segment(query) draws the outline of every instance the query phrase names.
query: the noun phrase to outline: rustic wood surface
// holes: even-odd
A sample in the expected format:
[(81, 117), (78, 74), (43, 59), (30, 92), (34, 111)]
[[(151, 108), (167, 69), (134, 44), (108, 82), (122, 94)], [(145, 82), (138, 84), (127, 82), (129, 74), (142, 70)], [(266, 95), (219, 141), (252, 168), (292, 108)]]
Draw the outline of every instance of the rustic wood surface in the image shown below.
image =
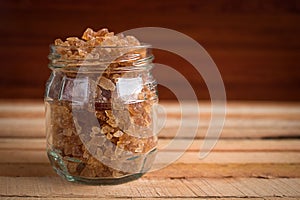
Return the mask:
[[(54, 173), (48, 161), (45, 150), (44, 109), (42, 101), (22, 100), (15, 101), (0, 100), (0, 199), (114, 199), (192, 199), (196, 198), (205, 199), (300, 199), (300, 103), (254, 102), (229, 102), (227, 106), (227, 116), (223, 132), (217, 144), (210, 154), (203, 159), (199, 159), (199, 149), (204, 140), (204, 136), (209, 122), (210, 114), (210, 104), (206, 102), (199, 102), (201, 110), (199, 116), (195, 111), (196, 104), (187, 102), (185, 105), (190, 118), (200, 117), (201, 121), (197, 134), (191, 145), (177, 161), (162, 169), (148, 173), (139, 180), (120, 185), (108, 186), (91, 186), (69, 183)], [(166, 123), (159, 136), (159, 143), (158, 148), (166, 157), (183, 150), (180, 145), (170, 150), (164, 150), (165, 146), (174, 139), (175, 134), (180, 117), (180, 110), (176, 102), (161, 102), (167, 113)], [(181, 125), (187, 132), (194, 125), (189, 123)], [(175, 139), (180, 143), (192, 139), (187, 137)], [(208, 140), (214, 140), (211, 136)]]
[[(27, 0), (1, 0), (0, 5), (0, 60), (1, 71), (0, 76), (0, 98), (42, 98), (46, 81), (49, 76), (50, 71), (47, 67), (49, 50), (48, 46), (58, 37), (80, 36), (87, 26), (96, 29), (107, 27), (117, 33), (133, 28), (144, 27), (161, 27), (173, 29), (181, 32), (191, 37), (202, 45), (216, 62), (225, 83), (228, 98), (232, 100), (240, 99), (257, 100), (300, 100), (300, 39), (300, 4), (298, 0), (234, 0), (230, 1), (224, 0), (207, 1), (203, 0), (141, 1), (135, 0), (125, 1), (119, 0), (115, 1), (77, 0), (51, 1)], [(207, 90), (202, 78), (184, 59), (164, 51), (155, 51), (156, 62), (166, 64), (180, 71), (190, 82), (200, 99), (209, 99)], [(160, 98), (171, 99), (175, 96), (165, 88), (160, 87)], [(178, 79), (174, 80), (172, 76), (165, 76), (171, 85), (181, 86)], [(169, 42), (176, 45), (179, 41)], [(184, 88), (180, 88), (183, 93)]]

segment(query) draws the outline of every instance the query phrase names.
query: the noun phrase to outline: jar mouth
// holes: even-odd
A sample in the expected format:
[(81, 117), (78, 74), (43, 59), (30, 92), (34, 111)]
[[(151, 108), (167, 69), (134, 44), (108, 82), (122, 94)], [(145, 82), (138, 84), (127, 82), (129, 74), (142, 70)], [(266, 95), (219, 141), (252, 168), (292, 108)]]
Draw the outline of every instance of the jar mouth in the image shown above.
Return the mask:
[(50, 44), (50, 52), (48, 58), (50, 60), (49, 65), (49, 69), (59, 69), (74, 70), (78, 71), (79, 68), (83, 67), (87, 70), (100, 71), (109, 68), (113, 70), (127, 70), (141, 69), (145, 66), (150, 64), (154, 58), (150, 44), (144, 44), (133, 46), (89, 46), (85, 47), (67, 46)]
[[(122, 46), (104, 46), (100, 45), (94, 46), (87, 46), (84, 48), (101, 49), (135, 49), (148, 48), (152, 48), (152, 45), (150, 44), (144, 43), (139, 44), (141, 45), (130, 46), (126, 45)], [(63, 48), (68, 49), (73, 48), (77, 48), (79, 47), (73, 46), (60, 45), (50, 44), (50, 48)]]

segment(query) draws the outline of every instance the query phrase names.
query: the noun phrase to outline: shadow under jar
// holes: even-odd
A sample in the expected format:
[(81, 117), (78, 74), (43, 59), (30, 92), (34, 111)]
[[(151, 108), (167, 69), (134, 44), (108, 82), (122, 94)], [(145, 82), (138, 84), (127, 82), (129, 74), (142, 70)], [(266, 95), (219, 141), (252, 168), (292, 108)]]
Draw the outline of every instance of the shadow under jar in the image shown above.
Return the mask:
[(50, 162), (56, 172), (69, 181), (91, 184), (118, 184), (139, 178), (150, 169), (155, 158), (157, 141), (157, 137), (155, 133), (156, 106), (158, 101), (157, 92), (157, 85), (151, 73), (153, 56), (149, 45), (143, 45), (131, 47), (96, 47), (91, 50), (89, 56), (81, 59), (64, 56), (68, 51), (72, 51), (72, 47), (51, 45), (49, 57), (50, 61), (49, 66), (52, 72), (46, 86), (45, 98), (46, 118), (47, 151)]

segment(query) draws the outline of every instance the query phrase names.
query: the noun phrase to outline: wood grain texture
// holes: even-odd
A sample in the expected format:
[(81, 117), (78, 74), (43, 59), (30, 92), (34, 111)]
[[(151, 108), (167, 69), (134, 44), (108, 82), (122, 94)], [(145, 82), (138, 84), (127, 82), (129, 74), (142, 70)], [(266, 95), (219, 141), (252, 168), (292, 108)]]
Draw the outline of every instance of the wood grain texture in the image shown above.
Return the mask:
[[(174, 163), (166, 167), (157, 171), (150, 172), (146, 174), (143, 178), (152, 179), (164, 179), (168, 178), (173, 179), (200, 178), (250, 178), (267, 178), (265, 179), (274, 178), (300, 178), (300, 163), (237, 163), (233, 164), (225, 163), (226, 164), (218, 163), (219, 164), (213, 163)], [(52, 168), (48, 162), (42, 163), (18, 163), (15, 162), (11, 163), (0, 163), (0, 176), (15, 177), (57, 177), (57, 175)]]
[[(146, 198), (116, 198), (112, 197), (98, 198), (86, 198), (82, 197), (80, 198), (69, 198), (67, 199), (74, 200), (81, 200), (79, 199), (88, 200), (109, 199), (126, 200), (130, 199), (137, 200), (143, 200)], [(265, 197), (261, 198), (250, 198), (253, 200), (298, 200), (298, 198), (290, 197)], [(197, 199), (204, 200), (240, 200), (245, 199), (244, 197), (240, 198), (231, 198), (233, 197), (225, 198), (214, 198), (208, 197), (210, 198), (202, 197), (197, 197)], [(17, 200), (21, 199), (30, 200), (35, 200), (40, 198), (24, 197), (5, 197), (2, 199), (7, 200), (13, 200), (11, 199)], [(43, 197), (43, 199), (47, 200), (51, 199), (58, 200), (65, 200), (65, 198), (55, 197), (56, 198), (47, 197)], [(175, 197), (171, 199), (179, 200), (178, 199), (190, 200), (194, 200), (196, 198), (187, 198)], [(158, 200), (156, 199), (163, 200), (168, 200), (171, 198), (148, 198), (146, 199), (153, 200)]]
[[(300, 104), (296, 102), (292, 103), (279, 103), (257, 102), (228, 102), (226, 110), (226, 120), (220, 138), (296, 138), (300, 136)], [(29, 102), (25, 100), (18, 100), (14, 101), (8, 100), (2, 100), (0, 103), (0, 137), (36, 137), (45, 138), (45, 133), (44, 106), (42, 101)], [(186, 122), (182, 124), (183, 132), (189, 133), (195, 131), (195, 138), (202, 139), (205, 137), (211, 117), (211, 105), (206, 101), (200, 101), (198, 106), (196, 102), (185, 102), (183, 106), (185, 111), (184, 114)], [(182, 115), (181, 108), (177, 103), (162, 100), (160, 104), (163, 108), (167, 117), (164, 125), (158, 137), (168, 139), (173, 138), (177, 134)], [(199, 126), (195, 125), (194, 121), (199, 117)], [(189, 135), (180, 138), (192, 138)], [(200, 113), (195, 109), (199, 106)], [(213, 138), (213, 136), (208, 135), (207, 138)], [(216, 127), (212, 124), (212, 128)], [(218, 109), (215, 114), (218, 114)]]
[[(264, 140), (258, 139), (220, 139), (212, 150), (214, 152), (300, 152), (300, 141), (293, 139), (279, 139), (281, 140), (273, 139)], [(46, 150), (46, 142), (45, 138), (0, 138), (0, 150)], [(206, 151), (209, 149), (201, 148), (204, 142), (204, 139), (175, 139), (173, 140), (160, 138), (158, 142), (158, 149), (164, 151), (178, 151), (183, 150), (191, 152), (197, 152), (201, 150)], [(171, 142), (175, 142), (179, 145), (170, 147), (166, 150), (166, 146), (170, 144)], [(189, 146), (185, 148), (186, 142), (189, 142)], [(212, 139), (208, 139), (209, 143)]]
[[(177, 179), (161, 180), (154, 180), (142, 179), (132, 182), (120, 185), (110, 186), (89, 186), (69, 183), (56, 177), (0, 177), (0, 197), (21, 197), (19, 196), (44, 198), (42, 197), (51, 198), (79, 198), (83, 197), (88, 198), (169, 198), (170, 196), (180, 198), (193, 198), (197, 197), (208, 198), (224, 198), (269, 197), (292, 197), (299, 198), (300, 194), (299, 187), (300, 183), (300, 179), (261, 179), (251, 178), (229, 179), (191, 179), (181, 180)], [(293, 184), (293, 188), (289, 186)]]
[[(197, 160), (197, 154), (200, 149), (200, 145), (204, 140), (195, 140), (190, 147), (186, 150), (180, 145), (173, 149), (166, 151), (161, 149), (171, 141), (167, 139), (159, 139), (158, 151), (165, 152), (165, 156), (169, 156), (170, 152), (185, 151), (193, 154), (183, 154), (180, 160), (158, 171), (150, 172), (144, 177), (151, 178), (183, 178), (212, 177), (216, 178), (231, 177), (262, 177), (266, 178), (277, 177), (300, 177), (300, 158), (296, 159), (300, 149), (299, 141), (292, 139), (283, 140), (235, 139), (225, 139), (219, 140), (212, 152), (208, 157), (203, 160)], [(56, 176), (51, 167), (46, 156), (46, 148), (45, 139), (35, 138), (0, 138), (0, 154), (1, 158), (0, 167), (0, 176)], [(229, 156), (230, 160), (223, 159)]]
[[(268, 1), (255, 0), (250, 2), (246, 0), (229, 2), (225, 0), (209, 1), (183, 1), (177, 0), (168, 2), (160, 1), (150, 1), (142, 2), (135, 0), (123, 2), (119, 0), (114, 2), (89, 0), (83, 2), (78, 0), (74, 1), (67, 0), (62, 2), (29, 0), (0, 1), (0, 37), (6, 39), (0, 40), (0, 63), (1, 67), (0, 82), (0, 98), (42, 98), (45, 84), (50, 72), (47, 68), (48, 45), (57, 37), (80, 36), (86, 27), (91, 27), (97, 29), (103, 27), (110, 27), (113, 31), (118, 32), (133, 28), (151, 26), (170, 28), (181, 32), (191, 37), (201, 44), (209, 53), (217, 64), (224, 81), (228, 99), (269, 100), (300, 100), (300, 67), (300, 41), (298, 37), (300, 32), (300, 6), (297, 0), (278, 1), (266, 0)], [(166, 64), (171, 66), (183, 74), (190, 82), (200, 99), (208, 99), (209, 95), (203, 80), (185, 60), (164, 51), (155, 51), (156, 62)], [(160, 98), (165, 99), (171, 99), (175, 96), (165, 88), (160, 87)], [(180, 88), (180, 80), (175, 80), (170, 76), (164, 76), (172, 86), (177, 85), (184, 95), (185, 88)], [(172, 43), (177, 44), (177, 40)]]
[[(204, 141), (203, 137), (205, 132), (201, 130), (196, 138), (182, 137), (174, 139), (175, 134), (169, 131), (175, 129), (181, 117), (180, 108), (176, 102), (161, 102), (168, 117), (164, 129), (160, 135), (158, 147), (160, 155), (157, 159), (154, 168), (166, 163), (167, 158), (179, 153), (184, 152), (176, 161), (159, 170), (154, 170), (148, 173), (138, 180), (121, 185), (107, 186), (92, 186), (69, 183), (58, 177), (53, 170), (47, 158), (44, 125), (44, 107), (42, 101), (20, 100), (0, 100), (0, 199), (75, 199), (186, 199), (213, 199), (217, 200), (242, 199), (268, 200), (281, 199), (300, 199), (300, 125), (300, 104), (288, 102), (283, 103), (273, 102), (229, 102), (227, 106), (227, 117), (222, 135), (215, 147), (205, 159), (199, 159), (199, 150)], [(196, 127), (191, 121), (200, 117), (201, 121), (197, 129), (206, 129), (211, 113), (209, 102), (185, 102), (183, 106), (186, 111), (187, 121), (183, 126), (186, 131)], [(171, 142), (177, 142), (173, 148), (164, 149)], [(195, 108), (200, 105), (201, 113), (197, 113)], [(187, 148), (183, 148), (188, 142), (192, 142)], [(205, 141), (214, 141), (213, 136)], [(222, 113), (218, 109), (217, 114)]]

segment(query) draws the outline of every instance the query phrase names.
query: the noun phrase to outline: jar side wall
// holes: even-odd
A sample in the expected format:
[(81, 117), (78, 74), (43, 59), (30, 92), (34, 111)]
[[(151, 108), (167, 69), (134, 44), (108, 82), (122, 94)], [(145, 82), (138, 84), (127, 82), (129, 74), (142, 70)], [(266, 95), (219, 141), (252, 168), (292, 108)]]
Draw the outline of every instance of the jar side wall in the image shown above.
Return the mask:
[(139, 71), (130, 71), (124, 72), (112, 71), (101, 73), (72, 73), (58, 69), (53, 70), (47, 84), (45, 95), (46, 117), (47, 146), (49, 159), (57, 173), (71, 181), (103, 183), (107, 180), (119, 180), (133, 175), (137, 177), (142, 174), (150, 168), (155, 156), (157, 142), (157, 138), (154, 132), (153, 110), (158, 100), (156, 90), (156, 83), (151, 74), (150, 67)]

